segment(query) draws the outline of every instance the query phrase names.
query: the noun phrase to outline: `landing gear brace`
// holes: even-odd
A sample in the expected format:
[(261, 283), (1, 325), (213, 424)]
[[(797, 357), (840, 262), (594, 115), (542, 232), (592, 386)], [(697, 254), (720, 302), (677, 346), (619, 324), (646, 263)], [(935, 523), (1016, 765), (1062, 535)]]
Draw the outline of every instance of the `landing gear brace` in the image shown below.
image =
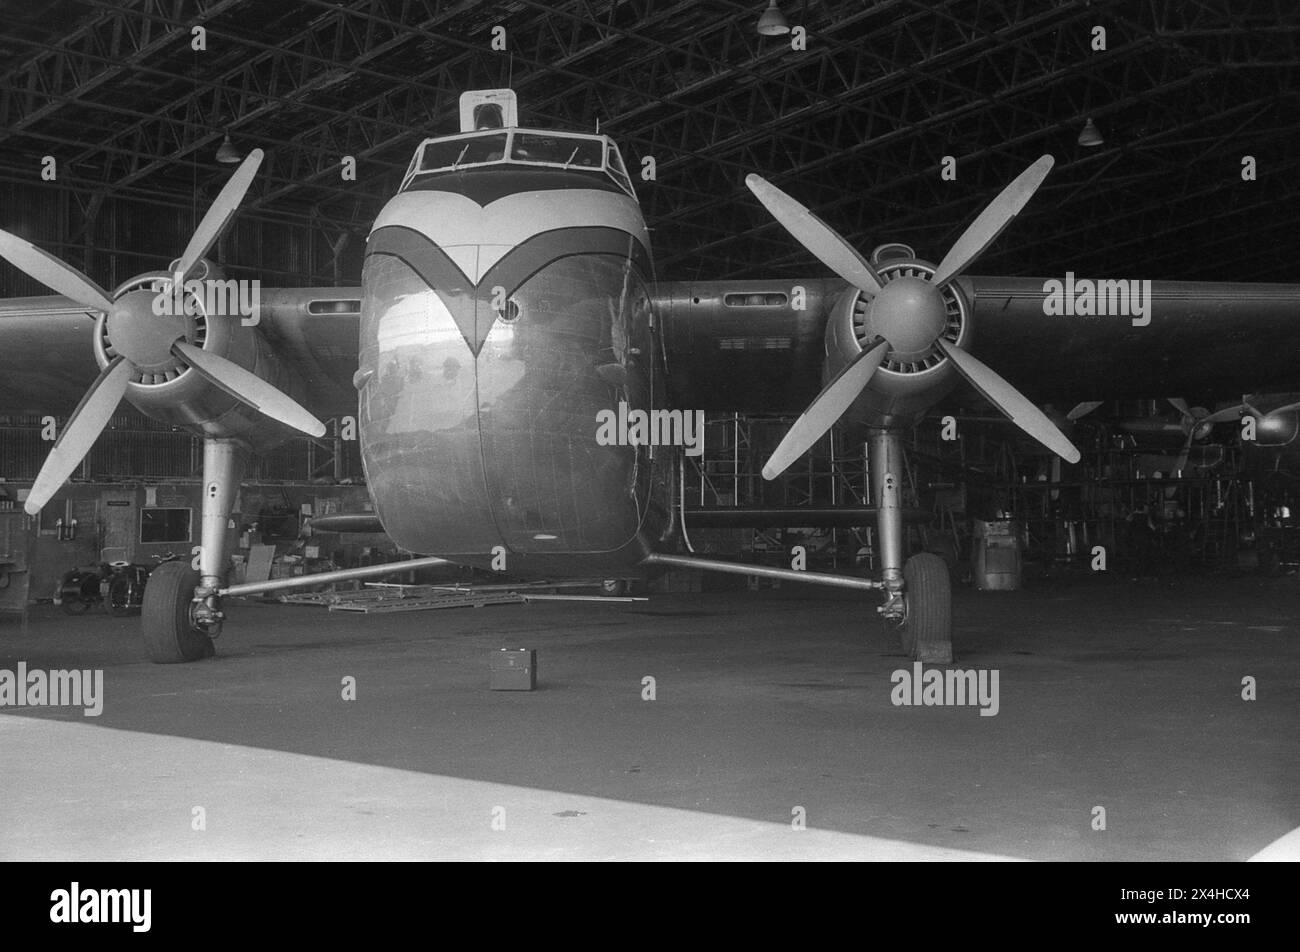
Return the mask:
[[(401, 571), (447, 564), (447, 560), (435, 557), (228, 586), (223, 583), (229, 560), (229, 522), (248, 454), (246, 447), (231, 439), (204, 440), (204, 486), (198, 571), (185, 562), (165, 562), (154, 572), (145, 591), (142, 618), (145, 642), (151, 659), (159, 664), (194, 661), (214, 654), (213, 641), (220, 633), (224, 619), (221, 598), (295, 589), (342, 581), (378, 577)], [(878, 502), (877, 522), (882, 566), (881, 580), (735, 563), (686, 555), (653, 553), (643, 564), (694, 569), (861, 590), (882, 591), (885, 600), (878, 610), (888, 630), (898, 632), (902, 648), (914, 660), (938, 663), (951, 663), (951, 595), (947, 567), (939, 557), (925, 552), (903, 562), (903, 514), (898, 476), (903, 470), (899, 432), (893, 430), (872, 429), (869, 438), (872, 491)]]

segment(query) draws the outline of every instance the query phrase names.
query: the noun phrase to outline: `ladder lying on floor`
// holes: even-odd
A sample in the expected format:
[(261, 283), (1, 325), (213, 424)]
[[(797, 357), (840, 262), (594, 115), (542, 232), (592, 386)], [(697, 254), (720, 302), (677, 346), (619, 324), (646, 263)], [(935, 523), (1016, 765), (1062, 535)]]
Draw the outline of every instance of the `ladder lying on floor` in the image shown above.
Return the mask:
[(280, 597), (279, 601), (290, 604), (325, 605), (331, 611), (370, 613), (400, 612), (506, 604), (520, 604), (535, 601), (555, 601), (639, 602), (648, 600), (642, 597), (626, 597), (595, 595), (572, 595), (554, 594), (555, 590), (562, 588), (591, 587), (592, 582), (569, 582), (479, 586), (451, 585), (407, 585), (387, 583), (368, 583), (366, 588), (354, 591), (287, 594)]

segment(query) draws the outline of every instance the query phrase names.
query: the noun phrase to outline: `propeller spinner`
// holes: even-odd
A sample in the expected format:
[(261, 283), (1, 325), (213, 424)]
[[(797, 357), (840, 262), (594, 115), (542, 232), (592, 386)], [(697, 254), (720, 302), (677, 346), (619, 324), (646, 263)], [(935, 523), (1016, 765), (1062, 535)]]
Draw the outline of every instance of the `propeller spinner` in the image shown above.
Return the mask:
[[(226, 358), (194, 346), (186, 341), (188, 323), (184, 317), (161, 316), (153, 312), (154, 293), (136, 289), (116, 299), (80, 271), (12, 234), (0, 230), (0, 255), (32, 278), (90, 310), (105, 312), (112, 358), (74, 410), (36, 479), (23, 508), (34, 516), (58, 490), (87, 455), (124, 396), (132, 379), (146, 373), (163, 374), (188, 366), (222, 390), (269, 417), (312, 436), (323, 436), (325, 426), (285, 393)], [(181, 284), (198, 268), (201, 260), (233, 216), (248, 189), (264, 156), (261, 150), (253, 150), (227, 182), (199, 224), (174, 269)]]
[(931, 280), (905, 276), (883, 284), (879, 274), (848, 242), (804, 206), (756, 174), (746, 176), (746, 184), (767, 209), (806, 249), (870, 300), (871, 325), (879, 336), (825, 387), (793, 425), (762, 470), (765, 479), (774, 479), (828, 431), (868, 384), (880, 364), (891, 352), (905, 359), (939, 347), (962, 377), (1023, 431), (1072, 464), (1080, 459), (1079, 452), (1040, 410), (986, 364), (943, 338), (945, 309), (941, 288), (966, 270), (1025, 206), (1055, 163), (1051, 155), (1044, 155), (1011, 182), (961, 235), (938, 266)]

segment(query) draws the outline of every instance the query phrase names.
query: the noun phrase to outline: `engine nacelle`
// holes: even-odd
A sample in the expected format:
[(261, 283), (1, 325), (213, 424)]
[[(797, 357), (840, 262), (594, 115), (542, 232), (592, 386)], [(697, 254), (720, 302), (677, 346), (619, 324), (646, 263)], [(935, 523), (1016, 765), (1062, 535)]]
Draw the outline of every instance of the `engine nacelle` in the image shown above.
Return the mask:
[(1300, 411), (1294, 410), (1266, 414), (1257, 420), (1254, 443), (1261, 446), (1276, 447), (1291, 445), (1300, 437)]
[[(260, 450), (280, 443), (294, 432), (266, 418), (198, 373), (180, 358), (169, 354), (153, 365), (136, 370), (125, 396), (142, 414), (168, 424), (193, 428), (205, 437), (241, 439)], [(184, 341), (236, 363), (276, 387), (291, 394), (302, 389), (295, 375), (279, 360), (256, 326), (259, 314), (241, 314), (238, 288), (212, 263), (204, 260), (190, 276), (204, 287), (204, 293), (196, 295), (191, 287), (167, 305), (174, 317), (158, 318), (159, 333), (172, 333), (178, 322), (184, 323)], [(167, 272), (149, 272), (131, 278), (113, 292), (115, 300), (128, 293), (144, 291), (160, 295), (168, 294), (173, 276)], [(111, 330), (112, 315), (101, 315), (96, 323), (93, 345), (96, 361), (103, 370), (116, 355)], [(117, 329), (117, 333), (148, 334), (148, 324), (136, 327)]]
[[(867, 387), (848, 412), (849, 419), (859, 422), (869, 420), (874, 425), (905, 426), (912, 425), (955, 386), (959, 378), (949, 358), (933, 343), (923, 352), (899, 355), (891, 349), (873, 376)], [(826, 327), (823, 384), (827, 383), (882, 333), (881, 321), (873, 316), (870, 301), (856, 289), (850, 288), (834, 304)], [(944, 340), (965, 348), (970, 340), (969, 305), (955, 283), (951, 282), (940, 289), (945, 310), (946, 325), (941, 333)], [(873, 262), (884, 284), (904, 277), (929, 281), (934, 273), (934, 266), (910, 255)]]

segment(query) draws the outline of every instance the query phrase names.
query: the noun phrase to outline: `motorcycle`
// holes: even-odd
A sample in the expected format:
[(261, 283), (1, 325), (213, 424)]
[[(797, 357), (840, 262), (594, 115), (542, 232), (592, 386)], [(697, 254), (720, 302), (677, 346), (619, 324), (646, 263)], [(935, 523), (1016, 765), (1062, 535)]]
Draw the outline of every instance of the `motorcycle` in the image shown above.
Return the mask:
[[(96, 569), (74, 569), (63, 577), (54, 600), (69, 615), (81, 615), (97, 604), (102, 604), (106, 611), (117, 618), (140, 611), (143, 601), (144, 591), (149, 577), (155, 567), (120, 560), (100, 563)], [(152, 557), (159, 564), (179, 558), (175, 553)]]

